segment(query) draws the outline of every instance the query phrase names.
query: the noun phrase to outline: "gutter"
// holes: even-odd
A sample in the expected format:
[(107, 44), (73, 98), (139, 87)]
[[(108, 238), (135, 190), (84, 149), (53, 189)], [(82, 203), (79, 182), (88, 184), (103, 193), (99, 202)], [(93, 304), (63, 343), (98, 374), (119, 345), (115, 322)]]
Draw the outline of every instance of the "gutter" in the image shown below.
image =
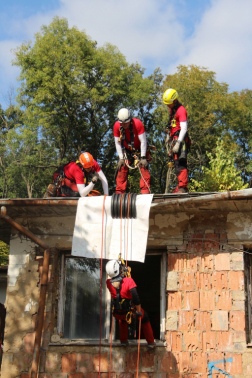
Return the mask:
[(207, 195), (187, 198), (183, 198), (167, 200), (163, 201), (164, 202), (152, 203), (151, 206), (152, 208), (158, 206), (171, 205), (175, 205), (179, 206), (184, 204), (188, 205), (189, 204), (195, 204), (195, 205), (199, 203), (215, 201), (220, 201), (237, 200), (252, 199), (252, 189), (242, 189), (244, 190), (240, 190), (228, 192), (221, 192), (214, 194)]

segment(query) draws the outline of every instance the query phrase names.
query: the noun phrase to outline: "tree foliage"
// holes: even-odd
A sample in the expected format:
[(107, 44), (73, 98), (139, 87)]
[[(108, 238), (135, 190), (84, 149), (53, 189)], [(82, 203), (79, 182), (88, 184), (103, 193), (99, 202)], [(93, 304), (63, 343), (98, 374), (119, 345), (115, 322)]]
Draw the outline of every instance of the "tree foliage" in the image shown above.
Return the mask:
[(9, 246), (5, 243), (2, 241), (0, 241), (0, 265), (8, 265), (9, 259)]
[[(152, 153), (152, 161), (150, 165), (151, 181), (151, 189), (153, 193), (164, 193), (169, 159), (164, 141), (166, 135), (164, 131), (169, 115), (168, 109), (162, 102), (163, 92), (170, 86), (178, 91), (180, 100), (188, 111), (188, 127), (192, 142), (191, 151), (188, 157), (188, 173), (193, 186), (199, 188), (213, 169), (224, 171), (218, 159), (222, 156), (219, 149), (232, 152), (233, 174), (229, 170), (227, 182), (222, 173), (223, 187), (230, 191), (228, 182), (236, 177), (235, 181), (240, 188), (247, 183), (251, 186), (250, 176), (252, 169), (251, 157), (252, 139), (250, 135), (251, 126), (252, 92), (247, 89), (240, 92), (228, 93), (228, 84), (217, 82), (214, 72), (194, 65), (186, 66), (180, 65), (175, 73), (164, 77), (158, 67), (148, 78), (144, 74), (144, 70), (138, 63), (129, 64), (116, 46), (107, 44), (100, 48), (85, 32), (74, 27), (69, 29), (67, 20), (56, 17), (48, 26), (42, 26), (40, 32), (36, 34), (34, 43), (26, 42), (16, 49), (14, 64), (21, 68), (18, 106), (10, 95), (9, 106), (4, 110), (0, 107), (0, 197), (42, 197), (55, 169), (62, 164), (77, 159), (81, 151), (89, 151), (99, 163), (108, 180), (111, 194), (115, 186), (114, 175), (117, 157), (113, 136), (113, 127), (118, 111), (121, 107), (131, 108), (134, 117), (141, 119), (145, 125), (148, 141), (158, 149)], [(136, 170), (129, 173), (128, 190), (139, 193), (140, 172)], [(173, 171), (170, 190), (176, 185), (176, 177)], [(220, 137), (223, 144), (216, 144)], [(217, 190), (222, 190), (220, 181)]]
[(216, 149), (214, 154), (211, 153), (207, 153), (209, 160), (209, 164), (210, 168), (202, 166), (203, 178), (200, 182), (193, 179), (190, 188), (191, 191), (202, 192), (216, 192), (237, 190), (246, 189), (249, 185), (244, 183), (240, 175), (241, 172), (235, 167), (235, 151), (225, 148), (225, 141), (218, 141)]
[(139, 64), (128, 64), (125, 58), (116, 47), (108, 44), (100, 48), (82, 31), (68, 27), (67, 20), (56, 17), (49, 26), (43, 26), (40, 33), (36, 33), (35, 44), (25, 43), (16, 51), (15, 64), (21, 67), (19, 100), (22, 107), (26, 109), (28, 117), (32, 119), (35, 124), (41, 127), (41, 137), (51, 142), (57, 152), (56, 164), (59, 166), (62, 162), (66, 162), (78, 157), (81, 151), (89, 151), (101, 164), (102, 169), (108, 177), (111, 186), (113, 185), (114, 161), (116, 156), (113, 138), (113, 126), (118, 110), (122, 107), (128, 107), (140, 113), (146, 123), (147, 129), (151, 129), (152, 112), (158, 92), (154, 78), (158, 74), (157, 70), (150, 78), (143, 78), (144, 71)]

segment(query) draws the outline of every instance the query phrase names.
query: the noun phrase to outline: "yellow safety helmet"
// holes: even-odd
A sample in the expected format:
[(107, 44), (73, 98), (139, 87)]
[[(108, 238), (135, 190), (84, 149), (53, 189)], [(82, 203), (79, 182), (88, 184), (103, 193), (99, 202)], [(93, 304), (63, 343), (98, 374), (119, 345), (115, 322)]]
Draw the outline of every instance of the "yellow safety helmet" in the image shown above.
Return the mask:
[(168, 104), (168, 105), (173, 103), (175, 99), (176, 100), (178, 98), (178, 94), (176, 90), (171, 88), (170, 88), (166, 90), (163, 95), (163, 103)]

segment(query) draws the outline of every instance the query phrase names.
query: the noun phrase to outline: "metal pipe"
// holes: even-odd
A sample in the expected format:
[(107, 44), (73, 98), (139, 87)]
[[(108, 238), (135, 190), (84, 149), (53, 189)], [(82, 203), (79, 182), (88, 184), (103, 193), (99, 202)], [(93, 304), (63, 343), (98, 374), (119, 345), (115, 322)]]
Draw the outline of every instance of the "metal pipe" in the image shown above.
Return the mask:
[(1, 208), (1, 219), (2, 219), (15, 228), (20, 232), (31, 239), (33, 241), (44, 249), (49, 249), (50, 247), (40, 239), (31, 232), (25, 228), (8, 216), (6, 214), (6, 209), (3, 205)]
[(40, 295), (38, 308), (37, 319), (37, 324), (35, 332), (35, 338), (33, 356), (31, 370), (31, 378), (37, 378), (39, 361), (42, 332), (44, 321), (44, 314), (46, 295), (47, 290), (48, 276), (50, 257), (50, 253), (51, 249), (46, 249), (44, 252), (43, 267), (41, 280), (40, 291)]

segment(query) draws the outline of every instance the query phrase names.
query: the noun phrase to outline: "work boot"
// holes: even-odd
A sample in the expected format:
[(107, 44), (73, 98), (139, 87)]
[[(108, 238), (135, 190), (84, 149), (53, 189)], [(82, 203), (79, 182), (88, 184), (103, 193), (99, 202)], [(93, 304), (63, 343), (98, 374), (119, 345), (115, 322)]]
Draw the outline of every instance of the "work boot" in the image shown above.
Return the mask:
[(153, 349), (157, 346), (156, 345), (155, 341), (152, 343), (148, 344), (148, 348)]
[(121, 346), (125, 346), (125, 347), (129, 345), (128, 341), (124, 341), (126, 342), (121, 342)]

